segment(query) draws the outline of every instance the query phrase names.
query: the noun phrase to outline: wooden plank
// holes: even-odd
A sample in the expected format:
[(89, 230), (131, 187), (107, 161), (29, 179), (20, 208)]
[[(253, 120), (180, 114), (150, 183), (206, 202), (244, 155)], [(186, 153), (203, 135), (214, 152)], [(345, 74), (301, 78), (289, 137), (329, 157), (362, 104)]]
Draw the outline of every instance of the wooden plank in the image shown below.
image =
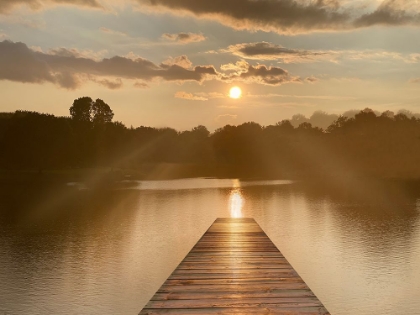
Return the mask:
[(140, 313), (140, 315), (169, 314), (177, 315), (200, 314), (301, 314), (305, 315), (324, 314), (329, 314), (327, 310), (255, 221), (250, 218), (221, 218), (216, 220)]
[(214, 264), (213, 266), (207, 264), (188, 266), (186, 266), (183, 264), (178, 266), (176, 275), (177, 274), (194, 272), (207, 273), (212, 273), (216, 272), (221, 273), (228, 271), (234, 273), (237, 271), (245, 271), (266, 270), (270, 270), (275, 271), (279, 270), (286, 271), (290, 271), (295, 270), (289, 265), (284, 264), (282, 265), (269, 265), (251, 266), (247, 265), (243, 266), (227, 265)]
[(224, 252), (219, 252), (215, 250), (214, 251), (202, 252), (193, 252), (193, 250), (188, 254), (187, 258), (202, 257), (223, 257), (227, 258), (231, 257), (235, 258), (246, 257), (259, 257), (263, 258), (270, 257), (275, 257), (284, 258), (284, 257), (281, 253), (277, 252), (272, 252), (256, 251), (250, 252), (236, 251), (228, 252), (230, 251)]
[(283, 283), (299, 283), (304, 281), (299, 277), (287, 277), (274, 279), (268, 278), (259, 277), (257, 278), (226, 279), (170, 279), (166, 280), (165, 285), (188, 285), (195, 284), (200, 285), (219, 284), (217, 285), (224, 284), (235, 284), (239, 285), (254, 284), (256, 283), (261, 284), (268, 284), (275, 285)]
[(227, 308), (205, 308), (199, 309), (183, 308), (185, 309), (180, 308), (170, 309), (171, 308), (149, 309), (145, 309), (139, 314), (144, 315), (159, 315), (163, 314), (174, 315), (211, 315), (215, 314), (220, 315), (230, 315), (234, 314), (247, 315), (291, 315), (295, 314), (304, 315), (314, 315), (327, 314), (324, 307), (302, 307), (298, 309), (294, 308), (290, 308), (285, 306), (277, 307), (265, 308), (264, 307), (248, 308), (240, 307), (242, 308), (235, 308), (231, 307)]
[(145, 308), (198, 308), (221, 307), (271, 307), (275, 306), (286, 305), (289, 307), (307, 307), (322, 306), (321, 302), (317, 298), (311, 297), (296, 297), (274, 298), (253, 298), (241, 299), (204, 299), (178, 300), (173, 300), (149, 301)]
[(180, 286), (164, 285), (159, 289), (158, 293), (202, 293), (206, 294), (210, 292), (216, 295), (222, 292), (230, 292), (240, 294), (238, 293), (257, 292), (263, 291), (266, 292), (271, 292), (277, 290), (286, 290), (290, 291), (297, 290), (309, 290), (306, 284), (302, 282), (303, 283), (279, 283), (275, 284), (275, 290), (272, 283), (252, 283), (245, 286), (242, 284), (235, 284), (207, 285), (186, 285)]
[(249, 291), (216, 291), (218, 292), (200, 290), (200, 292), (188, 292), (183, 291), (179, 292), (157, 292), (151, 300), (172, 300), (203, 299), (238, 299), (261, 298), (271, 298), (294, 297), (316, 297), (310, 290), (270, 290), (272, 291), (256, 290), (254, 289)]
[(245, 257), (241, 256), (231, 257), (202, 257), (198, 256), (198, 257), (187, 256), (183, 261), (183, 263), (221, 263), (234, 264), (238, 265), (242, 263), (281, 263), (288, 263), (286, 259), (282, 256), (272, 257), (249, 257), (251, 256)]

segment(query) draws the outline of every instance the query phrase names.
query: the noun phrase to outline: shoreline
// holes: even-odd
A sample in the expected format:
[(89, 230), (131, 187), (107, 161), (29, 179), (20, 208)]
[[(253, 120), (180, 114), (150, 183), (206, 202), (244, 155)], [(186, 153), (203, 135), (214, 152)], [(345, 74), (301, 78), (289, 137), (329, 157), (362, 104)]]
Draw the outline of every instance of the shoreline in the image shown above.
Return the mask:
[(406, 174), (398, 176), (374, 176), (369, 174), (353, 173), (355, 174), (347, 173), (342, 174), (332, 173), (327, 173), (309, 174), (303, 177), (300, 172), (296, 172), (291, 176), (281, 176), (278, 174), (273, 174), (269, 176), (262, 175), (246, 176), (239, 174), (213, 174), (194, 172), (176, 172), (152, 173), (146, 174), (138, 170), (130, 169), (93, 168), (87, 169), (64, 169), (42, 170), (0, 170), (0, 184), (19, 184), (35, 182), (39, 184), (45, 183), (46, 184), (64, 184), (77, 182), (93, 184), (100, 182), (104, 184), (107, 183), (127, 181), (150, 181), (171, 180), (200, 178), (207, 179), (238, 179), (242, 181), (288, 180), (309, 182), (331, 180), (335, 181), (360, 180), (391, 181), (412, 182), (420, 181), (420, 176), (407, 176)]

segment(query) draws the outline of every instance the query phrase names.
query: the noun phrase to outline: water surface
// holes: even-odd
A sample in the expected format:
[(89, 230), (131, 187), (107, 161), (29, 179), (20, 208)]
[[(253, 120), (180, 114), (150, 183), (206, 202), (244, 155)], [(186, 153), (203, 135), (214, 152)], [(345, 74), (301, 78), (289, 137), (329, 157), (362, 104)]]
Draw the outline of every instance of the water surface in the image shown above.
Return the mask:
[[(332, 314), (420, 314), (420, 191), (416, 185), (410, 185), (357, 182), (333, 185), (296, 183), (289, 181), (263, 181), (245, 182), (227, 179), (188, 179), (171, 181), (132, 182), (123, 189), (98, 192), (74, 188), (57, 192), (41, 202), (26, 209), (13, 209), (11, 202), (1, 202), (0, 239), (0, 314), (137, 314), (217, 217), (254, 217), (268, 235)], [(9, 214), (12, 210), (20, 214)]]

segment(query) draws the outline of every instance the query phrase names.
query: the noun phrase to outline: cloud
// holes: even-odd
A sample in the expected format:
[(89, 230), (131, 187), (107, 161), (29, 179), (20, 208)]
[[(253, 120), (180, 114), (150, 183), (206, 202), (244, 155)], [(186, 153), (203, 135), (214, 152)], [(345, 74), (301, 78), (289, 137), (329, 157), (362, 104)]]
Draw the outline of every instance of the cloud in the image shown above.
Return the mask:
[(201, 18), (211, 19), (236, 29), (271, 31), (284, 34), (307, 33), (317, 31), (341, 31), (376, 25), (420, 25), (417, 0), (384, 0), (377, 7), (372, 9), (372, 1), (366, 0), (362, 1), (361, 5), (353, 6), (352, 1), (336, 0), (216, 0), (211, 1), (203, 0), (136, 0), (146, 8), (161, 12), (171, 12), (177, 14), (189, 14)]
[(33, 10), (38, 10), (43, 8), (49, 5), (72, 5), (85, 7), (98, 8), (102, 8), (99, 2), (95, 0), (0, 0), (0, 14), (5, 14), (10, 12), (14, 7), (21, 6), (26, 6)]
[(418, 53), (412, 53), (414, 54), (410, 54), (407, 60), (406, 61), (406, 62), (411, 63), (419, 63), (420, 61), (420, 54)]
[(409, 82), (412, 83), (416, 84), (420, 83), (420, 78), (412, 78), (414, 79), (410, 79)]
[(316, 77), (312, 76), (305, 78), (305, 81), (309, 83), (313, 83), (311, 84), (318, 82), (320, 79)]
[(290, 75), (288, 71), (281, 68), (280, 67), (268, 66), (261, 64), (254, 66), (244, 61), (240, 61), (235, 64), (236, 65), (230, 64), (220, 67), (223, 69), (227, 69), (235, 71), (235, 72), (225, 75), (224, 74), (223, 80), (232, 81), (242, 81), (248, 83), (255, 83), (269, 85), (279, 85), (287, 83), (299, 83), (303, 81), (298, 77)]
[(168, 40), (177, 42), (181, 44), (185, 44), (199, 42), (206, 40), (206, 36), (205, 38), (202, 34), (192, 33), (180, 33), (172, 34), (166, 33), (162, 35), (162, 38)]
[(4, 41), (0, 43), (0, 78), (13, 81), (33, 83), (51, 82), (55, 82), (59, 81), (50, 70), (47, 64), (42, 59), (35, 57), (39, 54), (42, 55), (44, 54), (30, 50), (24, 43), (15, 43), (8, 41)]
[[(49, 49), (48, 54), (57, 56), (73, 58), (85, 58), (92, 59), (96, 61), (100, 61), (108, 52), (107, 50), (102, 50), (98, 52), (96, 52), (92, 50), (80, 50), (73, 48), (68, 49), (66, 48), (57, 48), (53, 49)], [(42, 53), (43, 52), (41, 48), (39, 47), (31, 47), (32, 50)]]
[(357, 18), (354, 22), (355, 27), (366, 27), (376, 25), (386, 25), (390, 26), (407, 25), (419, 25), (420, 21), (419, 6), (418, 1), (414, 0), (384, 0), (374, 11), (363, 15)]
[(141, 89), (149, 88), (149, 85), (147, 83), (141, 82), (136, 82), (132, 85), (135, 87)]
[(190, 69), (192, 67), (192, 63), (188, 58), (188, 57), (184, 55), (173, 58), (171, 57), (166, 60), (162, 62), (162, 64), (172, 66), (172, 65), (176, 65), (186, 69)]
[(357, 98), (353, 97), (345, 96), (321, 95), (300, 95), (280, 94), (270, 93), (266, 93), (264, 94), (247, 94), (246, 97), (257, 98), (287, 98), (308, 99), (329, 100), (339, 101), (342, 100), (353, 100)]
[[(2, 24), (11, 25), (18, 25), (31, 29), (45, 29), (46, 25), (46, 24), (45, 20), (41, 17), (31, 14), (24, 14), (20, 13), (19, 15), (3, 15), (1, 16), (1, 20)], [(1, 10), (1, 3), (0, 5), (0, 16), (3, 12)]]
[(128, 35), (126, 33), (114, 30), (104, 27), (100, 27), (99, 30), (104, 33), (110, 35), (114, 35), (122, 37), (128, 37)]
[(378, 62), (389, 60), (393, 60), (400, 61), (407, 63), (420, 63), (420, 54), (416, 53), (408, 54), (404, 54), (397, 52), (377, 50), (373, 50), (355, 51), (349, 50), (351, 51), (341, 51), (342, 57), (351, 60), (364, 60), (368, 59), (373, 61)]
[(199, 92), (201, 93), (197, 93), (196, 95), (204, 97), (208, 99), (215, 99), (226, 98), (226, 95), (225, 95), (221, 93), (215, 92), (211, 92), (207, 93)]
[[(242, 59), (235, 64), (221, 65), (222, 72), (218, 72), (212, 65), (203, 65), (193, 66), (192, 62), (185, 55), (165, 60), (162, 64), (157, 64), (133, 54), (126, 56), (115, 56), (107, 59), (101, 56), (107, 52), (97, 53), (90, 51), (80, 51), (76, 49), (58, 48), (45, 52), (38, 48), (30, 48), (22, 42), (12, 42), (6, 40), (0, 43), (0, 80), (6, 80), (39, 84), (47, 82), (69, 89), (76, 89), (86, 81), (92, 81), (111, 89), (117, 89), (122, 87), (122, 80), (135, 80), (134, 86), (140, 88), (147, 88), (147, 82), (158, 80), (177, 82), (191, 81), (200, 83), (206, 80), (216, 80), (224, 82), (237, 81), (275, 86), (287, 83), (315, 82), (317, 79), (313, 77), (302, 79), (279, 67), (269, 66), (262, 64), (252, 65)], [(204, 95), (195, 95), (196, 101), (224, 96), (216, 93)]]
[(180, 92), (176, 92), (174, 96), (177, 98), (189, 100), (202, 101), (207, 101), (208, 99), (202, 96), (195, 95), (191, 93), (189, 93), (182, 91), (178, 91)]
[(336, 5), (331, 5), (334, 1), (327, 0), (313, 1), (275, 0), (231, 0), (227, 1), (223, 0), (215, 0), (211, 1), (203, 0), (138, 0), (140, 3), (159, 11), (165, 10), (180, 14), (188, 13), (200, 17), (208, 18), (217, 20), (223, 24), (238, 29), (276, 31), (281, 33), (302, 32), (312, 29), (341, 29), (345, 27), (344, 23), (351, 17), (346, 13), (342, 13)]
[(356, 51), (350, 50), (348, 51), (340, 51), (344, 58), (346, 58), (350, 60), (364, 60), (368, 59), (376, 61), (379, 61), (388, 59), (401, 60), (399, 61), (411, 62), (410, 60), (410, 56), (405, 56), (402, 54), (397, 52), (377, 50), (370, 50)]
[(241, 71), (246, 71), (249, 65), (249, 63), (244, 60), (239, 60), (241, 61), (237, 61), (234, 65), (233, 63), (225, 64), (221, 65), (220, 69), (227, 72), (232, 71), (240, 72)]
[[(208, 53), (216, 54), (223, 53), (227, 53), (249, 60), (276, 60), (283, 63), (305, 63), (323, 61), (337, 63), (343, 60), (357, 61), (372, 60), (376, 62), (380, 62), (392, 60), (402, 61), (408, 63), (416, 63), (420, 62), (420, 53), (405, 54), (390, 51), (378, 50), (328, 50), (324, 51), (320, 50), (304, 50), (288, 48), (275, 44), (267, 42), (255, 42), (253, 43), (244, 43), (227, 46), (229, 47), (215, 51), (209, 51)], [(222, 70), (228, 71), (236, 69), (238, 65), (225, 64)]]
[(269, 85), (278, 85), (286, 83), (294, 82), (298, 82), (300, 81), (297, 77), (293, 77), (285, 70), (281, 68), (277, 67), (268, 67), (264, 65), (259, 65), (255, 66), (249, 65), (247, 71), (241, 73), (237, 76), (234, 75), (233, 78), (239, 78), (247, 82), (254, 82), (261, 83)]
[(109, 89), (114, 90), (122, 88), (123, 84), (122, 80), (121, 79), (117, 79), (114, 81), (106, 79), (98, 80), (94, 79), (96, 80), (93, 81), (104, 86), (108, 88)]
[(212, 99), (216, 99), (225, 98), (226, 96), (221, 93), (215, 92), (211, 92), (207, 93), (203, 92), (196, 93), (194, 94), (182, 91), (178, 91), (180, 92), (176, 92), (174, 96), (177, 98), (180, 98), (190, 100), (206, 101)]
[(70, 50), (66, 49), (59, 49), (53, 50), (48, 53), (33, 50), (29, 48), (24, 43), (18, 42), (4, 41), (0, 43), (0, 80), (6, 80), (31, 83), (40, 83), (49, 82), (57, 84), (64, 88), (77, 88), (83, 77), (111, 77), (115, 79), (127, 79), (149, 81), (156, 79), (160, 79), (166, 81), (175, 81), (179, 82), (190, 81), (202, 82), (204, 80), (219, 76), (219, 75), (213, 66), (196, 66), (189, 69), (184, 68), (176, 64), (169, 65), (165, 64), (157, 65), (150, 61), (142, 58), (130, 59), (125, 57), (117, 56), (110, 58), (104, 58), (98, 61), (91, 58), (81, 57)]
[(63, 71), (55, 74), (53, 78), (54, 78), (55, 82), (56, 83), (63, 88), (71, 90), (73, 90), (79, 87), (80, 87), (81, 83), (79, 76), (74, 74), (67, 71)]
[(313, 51), (292, 49), (266, 42), (257, 42), (253, 43), (246, 43), (231, 45), (226, 49), (219, 51), (225, 53), (227, 52), (245, 59), (264, 60), (278, 60), (284, 63), (312, 62), (320, 60), (325, 60), (330, 61), (335, 60), (335, 58), (339, 56), (339, 52), (333, 51)]

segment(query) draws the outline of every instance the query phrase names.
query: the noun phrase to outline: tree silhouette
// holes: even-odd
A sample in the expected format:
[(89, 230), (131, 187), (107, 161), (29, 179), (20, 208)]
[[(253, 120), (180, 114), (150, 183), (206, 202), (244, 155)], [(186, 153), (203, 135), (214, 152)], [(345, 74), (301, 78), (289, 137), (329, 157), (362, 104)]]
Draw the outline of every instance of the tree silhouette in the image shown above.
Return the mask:
[(327, 128), (327, 132), (329, 133), (333, 133), (337, 132), (345, 130), (344, 129), (344, 127), (349, 119), (348, 117), (341, 115)]
[(191, 131), (193, 134), (200, 138), (207, 138), (210, 134), (210, 133), (206, 127), (202, 125), (200, 125), (198, 126), (193, 128)]
[(73, 120), (79, 122), (90, 122), (91, 120), (91, 109), (93, 101), (90, 97), (82, 97), (75, 100), (74, 100), (73, 104), (70, 108), (70, 114)]
[(108, 123), (112, 121), (114, 114), (109, 105), (102, 100), (101, 99), (97, 99), (91, 106), (91, 121), (92, 121), (94, 125), (96, 125)]
[(99, 125), (111, 122), (113, 118), (114, 114), (109, 105), (102, 100), (97, 98), (95, 102), (89, 97), (82, 97), (75, 100), (70, 108), (70, 114), (73, 120), (74, 121), (87, 123), (91, 122), (95, 125)]
[(322, 133), (322, 129), (317, 127), (313, 127), (311, 123), (307, 122), (303, 122), (298, 126), (297, 131), (301, 133), (312, 134), (318, 134)]
[(290, 123), (295, 127), (297, 127), (301, 124), (305, 122), (308, 122), (308, 120), (304, 115), (300, 114), (295, 114), (294, 116), (293, 114), (291, 121), (290, 119)]
[(293, 133), (295, 129), (289, 120), (282, 120), (282, 121), (275, 124), (275, 126), (268, 126), (267, 128), (271, 129), (275, 129), (277, 131), (282, 135), (289, 135)]
[[(378, 114), (370, 109), (366, 109), (352, 116), (339, 116), (325, 131), (311, 123), (313, 117), (332, 118), (329, 114), (318, 112), (311, 116), (311, 121), (304, 121), (297, 127), (293, 127), (291, 121), (285, 120), (274, 125), (264, 126), (251, 122), (235, 126), (225, 126), (211, 133), (203, 125), (182, 132), (169, 128), (155, 128), (149, 127), (127, 128), (120, 122), (112, 122), (113, 113), (109, 105), (100, 99), (93, 101), (89, 96), (75, 99), (70, 110), (71, 118), (31, 112), (0, 113), (0, 169), (46, 169), (106, 167), (107, 166), (138, 169), (142, 175), (153, 177), (155, 168), (166, 175), (166, 168), (158, 169), (163, 164), (182, 166), (182, 171), (176, 173), (181, 176), (207, 176), (255, 178), (300, 178), (340, 172), (348, 169), (365, 175), (392, 178), (420, 177), (420, 119), (410, 112), (410, 117), (400, 111), (395, 115), (389, 111)], [(295, 122), (303, 119), (296, 116)]]

